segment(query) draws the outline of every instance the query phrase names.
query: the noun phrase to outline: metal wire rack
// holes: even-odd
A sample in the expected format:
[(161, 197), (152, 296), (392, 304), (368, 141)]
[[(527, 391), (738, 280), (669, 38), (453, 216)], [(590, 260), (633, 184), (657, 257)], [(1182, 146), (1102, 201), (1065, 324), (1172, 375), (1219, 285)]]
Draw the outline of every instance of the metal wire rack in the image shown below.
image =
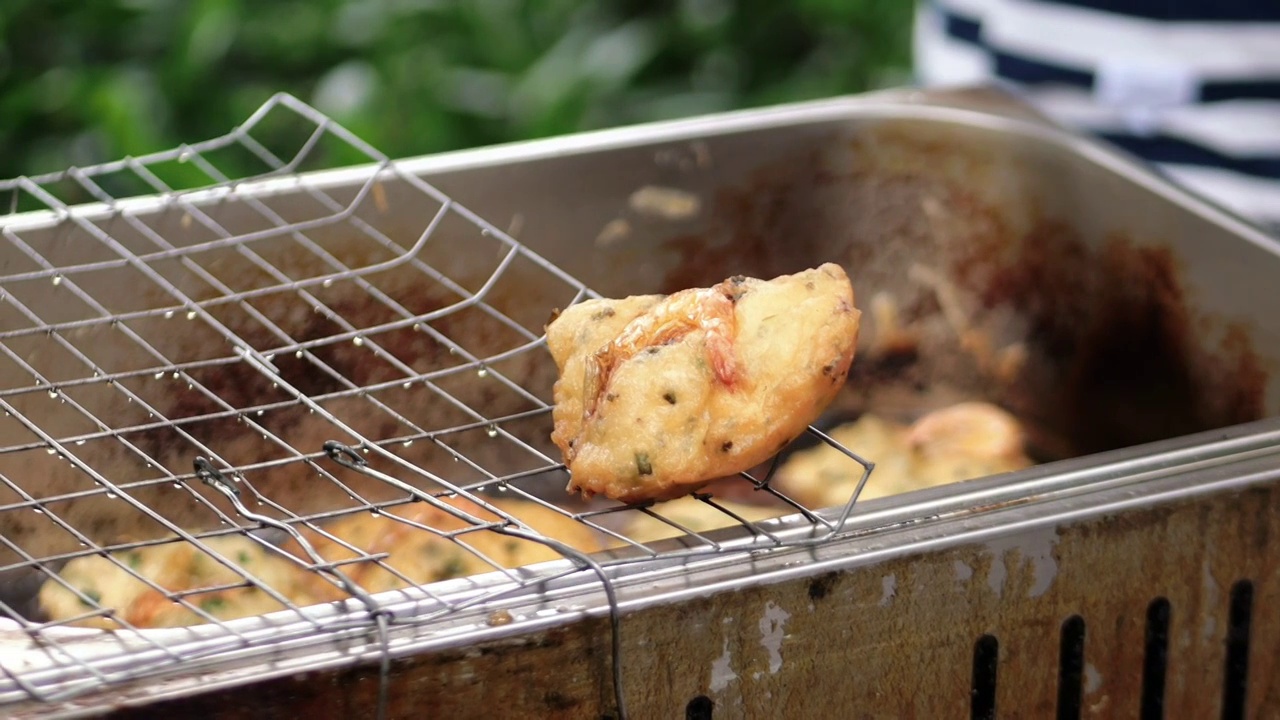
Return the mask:
[[(137, 158), (0, 183), (10, 211), (0, 222), (0, 587), (0, 703), (64, 701), (101, 688), (210, 666), (264, 648), (307, 647), (324, 638), (360, 638), (387, 663), (395, 632), (432, 632), (451, 614), (564, 575), (595, 572), (606, 585), (618, 567), (727, 550), (821, 542), (841, 530), (873, 466), (813, 427), (810, 435), (847, 453), (859, 482), (846, 507), (824, 512), (802, 506), (770, 485), (772, 468), (742, 478), (788, 519), (752, 521), (710, 492), (695, 495), (699, 506), (739, 532), (707, 532), (654, 507), (580, 501), (563, 492), (567, 476), (548, 437), (554, 371), (541, 329), (554, 310), (593, 296), (590, 290), (309, 106), (282, 93), (227, 136)], [(652, 544), (629, 529), (637, 515), (659, 524), (678, 540)], [(778, 532), (788, 523), (812, 528), (801, 535)], [(386, 221), (390, 204), (414, 208)], [(430, 559), (411, 561), (406, 546)]]

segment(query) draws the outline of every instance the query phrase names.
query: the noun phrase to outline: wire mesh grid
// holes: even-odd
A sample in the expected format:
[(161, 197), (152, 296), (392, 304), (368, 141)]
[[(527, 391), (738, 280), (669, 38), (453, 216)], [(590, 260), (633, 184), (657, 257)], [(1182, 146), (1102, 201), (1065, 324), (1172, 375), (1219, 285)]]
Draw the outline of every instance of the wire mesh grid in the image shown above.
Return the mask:
[[(566, 472), (549, 440), (554, 369), (542, 330), (554, 311), (593, 296), (589, 289), (296, 98), (280, 94), (225, 137), (113, 163), (0, 183), (0, 200), (8, 195), (0, 294), (0, 578), (4, 578), (0, 702), (63, 700), (107, 686), (191, 669), (253, 650), (344, 635), (372, 637), (387, 658), (392, 629), (427, 631), (450, 614), (567, 574), (594, 573), (610, 587), (611, 568), (740, 548), (820, 542), (841, 530), (873, 466), (813, 427), (809, 435), (846, 453), (858, 485), (844, 507), (825, 513), (804, 507), (770, 485), (774, 466), (743, 475), (739, 483), (808, 532), (785, 534), (783, 520), (761, 521), (710, 491), (691, 496), (699, 515), (569, 497)], [(742, 531), (731, 536), (705, 529), (731, 525)]]

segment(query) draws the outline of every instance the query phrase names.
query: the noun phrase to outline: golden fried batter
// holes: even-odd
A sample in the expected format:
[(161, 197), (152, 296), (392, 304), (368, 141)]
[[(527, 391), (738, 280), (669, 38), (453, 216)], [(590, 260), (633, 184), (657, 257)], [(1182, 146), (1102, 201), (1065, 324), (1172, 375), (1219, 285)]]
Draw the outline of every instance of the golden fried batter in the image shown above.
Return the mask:
[[(106, 557), (93, 555), (71, 560), (58, 575), (92, 602), (87, 603), (61, 583), (51, 579), (43, 584), (39, 593), (40, 607), (51, 620), (66, 620), (103, 607), (113, 609), (117, 618), (136, 628), (180, 627), (206, 622), (198, 613), (174, 601)], [(281, 611), (287, 607), (256, 586), (224, 587), (247, 582), (243, 575), (187, 541), (176, 539), (172, 542), (115, 553), (119, 562), (170, 593), (182, 593), (186, 602), (221, 621)], [(202, 543), (258, 580), (295, 602), (306, 604), (313, 602), (297, 584), (301, 578), (292, 562), (266, 550), (260, 543), (240, 535), (203, 538)], [(77, 621), (78, 626), (111, 629), (124, 627), (110, 617), (98, 616)]]
[[(876, 465), (859, 499), (870, 499), (1022, 469), (1034, 463), (1025, 455), (1023, 430), (1016, 418), (998, 407), (984, 402), (965, 402), (928, 413), (910, 425), (902, 425), (866, 412), (855, 422), (839, 426), (829, 433), (832, 439)], [(772, 485), (806, 507), (823, 508), (847, 504), (861, 476), (862, 467), (835, 448), (824, 444), (796, 453), (779, 468)]]
[[(364, 551), (358, 554), (315, 530), (303, 530), (304, 539), (328, 562), (355, 561), (338, 565), (360, 588), (373, 593), (493, 571), (495, 566), (454, 540), (388, 516), (392, 515), (448, 534), (476, 526), (425, 502), (408, 504), (378, 515), (361, 512), (324, 525), (326, 532)], [(280, 611), (287, 607), (259, 586), (224, 587), (245, 583), (245, 578), (189, 542), (176, 541), (117, 553), (115, 558), (138, 574), (222, 621)], [(60, 582), (50, 579), (43, 584), (39, 597), (41, 608), (51, 620), (68, 620), (100, 607), (114, 609), (117, 617), (136, 628), (189, 626), (206, 622), (202, 616), (174, 601), (105, 557), (91, 556), (71, 560), (58, 575), (94, 602), (86, 603)], [(246, 537), (236, 535), (205, 538), (201, 542), (295, 605), (304, 606), (351, 597), (330, 579), (308, 568), (312, 560), (293, 539), (282, 548), (299, 559), (292, 560)], [(587, 553), (603, 549), (597, 532), (566, 515), (531, 501), (493, 501), (494, 505), (542, 535)], [(502, 568), (514, 568), (564, 557), (546, 545), (478, 528), (455, 536)], [(470, 501), (456, 498), (444, 501), (485, 523), (501, 521), (499, 516)], [(77, 620), (74, 625), (111, 629), (123, 626), (108, 616)], [(356, 558), (387, 553), (380, 563)]]
[[(424, 584), (495, 571), (495, 565), (510, 569), (564, 557), (559, 552), (544, 544), (483, 529), (473, 530), (454, 535), (460, 543), (441, 535), (477, 527), (472, 523), (422, 501), (398, 507), (382, 514), (358, 513), (324, 526), (326, 532), (372, 555), (390, 553), (381, 563), (366, 560), (340, 565), (345, 575), (371, 594), (409, 586), (400, 576), (415, 584)], [(486, 500), (543, 536), (557, 540), (587, 554), (602, 549), (598, 532), (564, 514), (531, 501)], [(322, 534), (312, 531), (303, 534), (321, 556), (331, 563), (353, 559), (360, 556)], [(326, 578), (308, 572), (307, 594), (329, 600), (344, 599), (347, 595)], [(502, 517), (463, 497), (441, 500), (485, 523), (502, 521)], [(292, 541), (286, 548), (300, 557), (306, 557)], [(432, 532), (416, 525), (439, 531)]]
[[(699, 533), (740, 525), (739, 521), (721, 510), (691, 496), (676, 499), (656, 504), (651, 509), (656, 513), (691, 531)], [(680, 529), (647, 514), (636, 511), (627, 511), (632, 515), (622, 533), (635, 542), (646, 543), (685, 535)], [(754, 505), (717, 500), (716, 504), (747, 521), (753, 522), (775, 518), (794, 513), (793, 509), (785, 507)]]
[(547, 326), (548, 345), (561, 376), (555, 385), (554, 439), (572, 475), (568, 490), (629, 502), (678, 498), (715, 479), (747, 470), (777, 453), (814, 421), (841, 389), (854, 355), (860, 319), (850, 281), (841, 266), (830, 264), (768, 281), (737, 276), (710, 288), (689, 289), (671, 295), (592, 300), (570, 307)]

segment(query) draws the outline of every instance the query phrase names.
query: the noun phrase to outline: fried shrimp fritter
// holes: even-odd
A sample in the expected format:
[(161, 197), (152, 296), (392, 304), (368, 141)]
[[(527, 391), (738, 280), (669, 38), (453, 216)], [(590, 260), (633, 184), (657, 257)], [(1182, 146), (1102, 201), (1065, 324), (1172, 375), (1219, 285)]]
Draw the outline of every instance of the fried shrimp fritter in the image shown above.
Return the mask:
[[(370, 593), (406, 588), (409, 583), (424, 584), (495, 571), (495, 566), (510, 569), (563, 557), (559, 552), (544, 544), (483, 529), (469, 530), (475, 524), (425, 502), (414, 502), (374, 515), (370, 513), (357, 513), (324, 526), (325, 532), (361, 550), (359, 555), (333, 539), (312, 530), (302, 533), (318, 554), (329, 562), (341, 562), (344, 573), (355, 583)], [(522, 522), (544, 537), (552, 538), (584, 553), (596, 552), (602, 548), (601, 537), (588, 526), (548, 507), (527, 500), (497, 500), (490, 498), (486, 501)], [(505, 519), (467, 498), (444, 498), (440, 501), (483, 523), (500, 523)], [(318, 574), (310, 573), (304, 584), (308, 595), (326, 600), (339, 600), (348, 597), (339, 587)], [(302, 548), (292, 541), (285, 546), (287, 551), (304, 558)], [(357, 559), (387, 553), (381, 562)]]
[[(45, 581), (39, 595), (41, 609), (53, 621), (76, 619), (74, 625), (104, 629), (177, 627), (207, 622), (198, 612), (171, 599), (175, 595), (217, 620), (230, 620), (282, 610), (288, 607), (263, 588), (268, 587), (291, 604), (304, 606), (350, 598), (341, 587), (311, 568), (311, 558), (293, 538), (278, 550), (267, 550), (263, 544), (242, 535), (207, 537), (201, 542), (235, 567), (229, 567), (191, 543), (175, 538), (170, 542), (115, 553), (115, 560), (96, 555), (74, 559), (59, 572), (60, 580)], [(494, 571), (496, 567), (511, 569), (564, 557), (546, 544), (494, 532), (423, 501), (374, 514), (361, 512), (324, 524), (325, 535), (307, 527), (300, 532), (322, 559), (334, 565), (365, 591), (375, 593)], [(541, 534), (587, 554), (604, 548), (598, 532), (562, 513), (529, 500), (489, 500), (494, 506)], [(454, 498), (441, 500), (482, 523), (501, 523), (505, 518), (468, 499)], [(114, 614), (79, 617), (98, 608), (111, 609)], [(359, 549), (355, 552), (333, 537)], [(261, 583), (251, 585), (246, 575)]]
[[(1018, 470), (1034, 464), (1026, 454), (1024, 431), (1017, 419), (997, 406), (982, 402), (963, 402), (925, 414), (908, 426), (866, 412), (855, 422), (839, 426), (829, 433), (832, 439), (876, 464), (860, 498), (864, 500)], [(775, 488), (810, 508), (823, 508), (846, 504), (862, 475), (862, 467), (835, 448), (825, 444), (793, 454), (779, 469), (772, 483)]]
[[(230, 620), (283, 610), (287, 607), (258, 586), (248, 584), (245, 575), (249, 575), (293, 601), (306, 605), (310, 599), (299, 585), (294, 564), (246, 537), (233, 535), (204, 538), (201, 542), (240, 570), (225, 565), (193, 544), (176, 538), (171, 542), (116, 553), (116, 563), (104, 556), (86, 556), (72, 560), (58, 573), (62, 581), (79, 591), (79, 596), (64, 584), (51, 579), (42, 585), (39, 595), (41, 610), (53, 620), (69, 620), (99, 607), (114, 610), (114, 615), (86, 617), (72, 623), (79, 626), (116, 630), (127, 625), (137, 628), (181, 627), (207, 622), (199, 613), (170, 599), (169, 594), (180, 594), (188, 604), (219, 620)], [(159, 590), (138, 577), (144, 578), (165, 591)]]
[(681, 528), (697, 533), (706, 532), (742, 524), (737, 518), (750, 522), (766, 520), (789, 514), (794, 510), (772, 506), (763, 506), (717, 500), (718, 506), (734, 514), (731, 515), (692, 496), (687, 496), (657, 504), (652, 507), (653, 511), (680, 526), (678, 527), (638, 511), (628, 511), (634, 514), (625, 527), (624, 534), (634, 542), (647, 543), (683, 535)]
[(572, 476), (568, 490), (629, 502), (672, 499), (688, 494), (712, 480), (744, 471), (771, 457), (801, 433), (829, 405), (843, 385), (855, 352), (860, 318), (850, 281), (841, 266), (830, 264), (768, 281), (736, 276), (709, 288), (688, 289), (665, 297), (654, 295), (585, 301), (566, 310), (547, 326), (548, 345), (561, 376), (556, 384), (553, 440), (560, 449)]

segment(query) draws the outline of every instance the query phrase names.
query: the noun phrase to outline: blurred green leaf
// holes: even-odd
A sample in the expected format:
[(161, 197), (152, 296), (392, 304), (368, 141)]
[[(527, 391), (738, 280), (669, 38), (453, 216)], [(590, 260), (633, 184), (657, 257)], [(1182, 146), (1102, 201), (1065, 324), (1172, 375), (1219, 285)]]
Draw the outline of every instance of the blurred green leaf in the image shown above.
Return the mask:
[[(624, 124), (862, 91), (907, 79), (911, 3), (901, 0), (562, 0), (100, 0), (6, 0), (0, 4), (0, 140), (8, 150), (0, 159), (0, 176), (35, 174), (155, 151), (226, 134), (277, 92), (289, 92), (321, 109), (387, 155), (401, 157)], [(359, 154), (334, 146), (317, 155), (317, 161), (356, 162)], [(228, 161), (227, 174), (262, 172), (247, 158)], [(173, 181), (199, 183), (203, 176), (180, 169)], [(282, 130), (270, 140), (285, 145), (299, 140)]]

